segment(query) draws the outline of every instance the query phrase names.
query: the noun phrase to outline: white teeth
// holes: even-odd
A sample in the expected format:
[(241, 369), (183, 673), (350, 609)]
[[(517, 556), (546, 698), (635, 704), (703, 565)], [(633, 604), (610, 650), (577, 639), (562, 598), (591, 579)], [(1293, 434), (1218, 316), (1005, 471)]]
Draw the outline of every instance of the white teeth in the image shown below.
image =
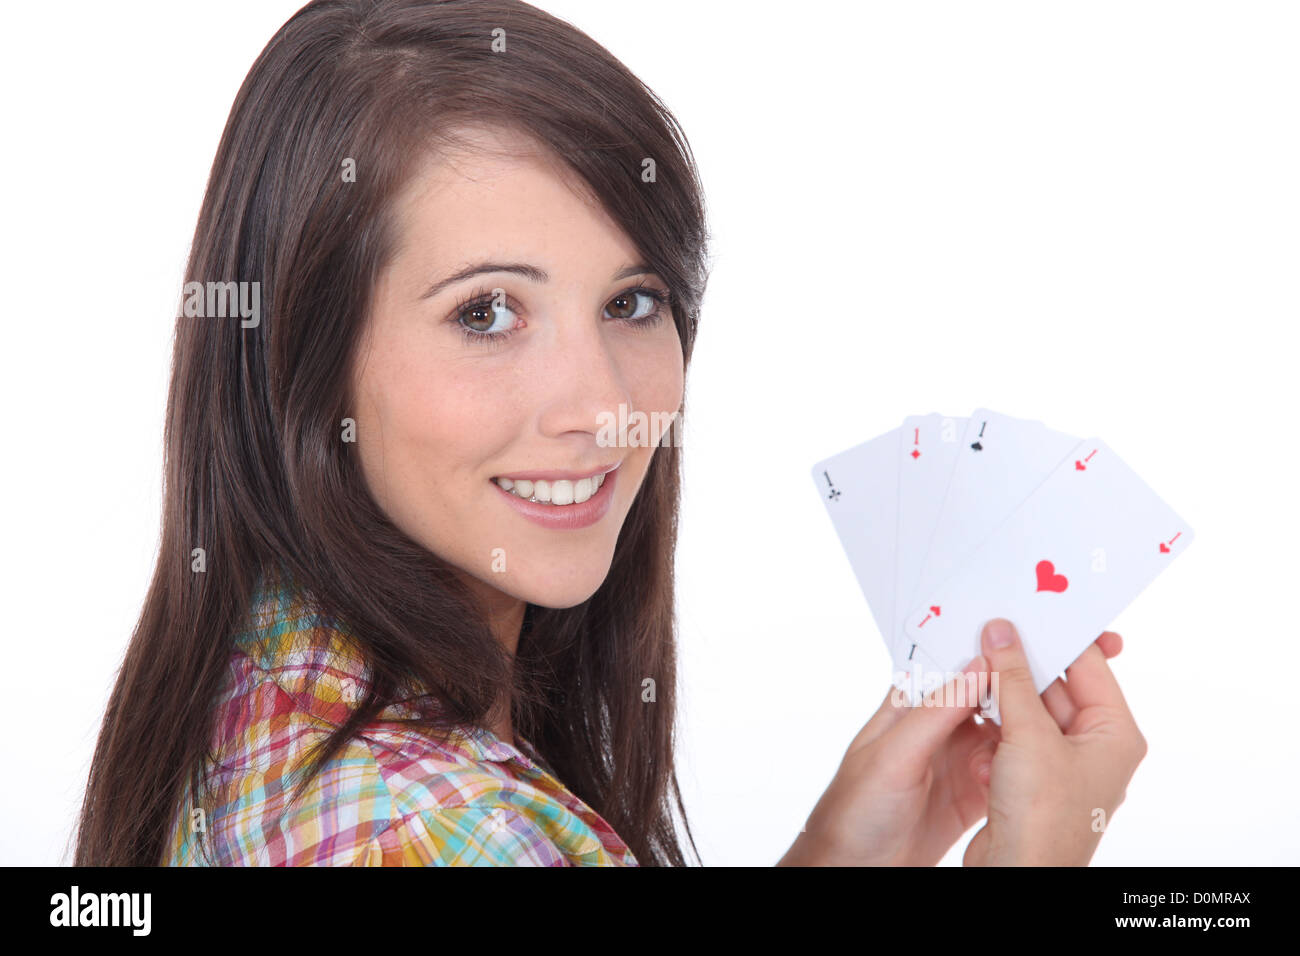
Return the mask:
[(573, 482), (568, 480), (557, 480), (552, 483), (551, 492), (551, 500), (554, 505), (565, 505), (574, 503), (574, 491)]
[(519, 497), (537, 502), (561, 506), (583, 502), (591, 498), (604, 482), (605, 474), (573, 481), (569, 480), (545, 481), (514, 480), (507, 478), (499, 478), (493, 479), (501, 488)]

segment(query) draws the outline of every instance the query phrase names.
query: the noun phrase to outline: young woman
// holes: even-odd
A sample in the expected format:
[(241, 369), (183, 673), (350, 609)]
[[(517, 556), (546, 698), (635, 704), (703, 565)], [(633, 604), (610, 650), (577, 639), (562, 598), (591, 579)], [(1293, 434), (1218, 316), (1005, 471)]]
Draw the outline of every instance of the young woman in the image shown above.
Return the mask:
[[(686, 864), (679, 824), (697, 861), (674, 770), (675, 646), (673, 583), (684, 385), (707, 276), (706, 222), (698, 177), (686, 138), (659, 100), (605, 50), (575, 29), (523, 3), (500, 0), (316, 0), (273, 37), (241, 87), (218, 149), (191, 250), (169, 394), (162, 545), (153, 581), (106, 714), (82, 810), (76, 864)], [(1003, 729), (971, 720), (972, 706), (898, 707), (889, 696), (862, 732), (782, 863), (934, 863), (978, 819), (989, 817), (967, 852), (968, 862), (1087, 862), (1099, 837), (1094, 810), (1113, 811), (1145, 747), (1104, 660), (1119, 648), (1108, 633), (1040, 700), (1017, 644), (987, 648), (971, 669), (998, 671)], [(222, 308), (224, 289), (244, 308)]]

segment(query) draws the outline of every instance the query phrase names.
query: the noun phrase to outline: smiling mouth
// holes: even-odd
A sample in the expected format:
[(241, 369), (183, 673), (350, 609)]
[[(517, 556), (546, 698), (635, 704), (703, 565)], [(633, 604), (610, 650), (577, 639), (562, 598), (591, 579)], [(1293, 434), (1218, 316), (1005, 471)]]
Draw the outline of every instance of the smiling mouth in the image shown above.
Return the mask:
[(549, 481), (545, 480), (535, 480), (513, 479), (502, 477), (490, 479), (499, 487), (518, 498), (536, 503), (561, 507), (584, 502), (591, 498), (605, 481), (606, 473), (576, 480), (561, 479)]

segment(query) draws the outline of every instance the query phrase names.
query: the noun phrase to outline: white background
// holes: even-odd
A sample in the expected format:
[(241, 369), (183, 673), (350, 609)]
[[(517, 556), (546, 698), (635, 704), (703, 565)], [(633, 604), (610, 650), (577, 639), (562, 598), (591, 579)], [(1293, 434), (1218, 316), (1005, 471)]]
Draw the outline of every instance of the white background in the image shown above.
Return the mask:
[[(679, 551), (683, 697), (679, 772), (704, 863), (769, 865), (780, 858), (888, 685), (889, 661), (808, 473), (813, 462), (926, 412), (963, 416), (982, 405), (1079, 436), (1099, 435), (1197, 530), (1197, 542), (1112, 625), (1127, 641), (1114, 667), (1151, 748), (1094, 859), (1094, 865), (1300, 863), (1295, 730), (1297, 521), (1296, 372), (1300, 276), (1300, 17), (1294, 4), (1257, 2), (930, 3), (541, 0), (613, 51), (667, 101), (692, 140), (707, 191), (716, 260), (688, 385), (685, 510)], [(5, 623), (0, 863), (61, 863), (108, 692), (145, 594), (158, 542), (162, 426), (175, 300), (208, 170), (235, 91), (261, 48), (299, 2), (160, 2), (9, 5), (2, 37), (6, 306), (3, 580)]]

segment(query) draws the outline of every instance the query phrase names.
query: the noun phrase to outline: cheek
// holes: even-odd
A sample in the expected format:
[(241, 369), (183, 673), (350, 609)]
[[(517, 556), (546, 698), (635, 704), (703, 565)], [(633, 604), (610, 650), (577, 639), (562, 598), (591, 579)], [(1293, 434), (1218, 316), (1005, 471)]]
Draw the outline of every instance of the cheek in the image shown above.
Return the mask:
[(638, 350), (629, 360), (630, 366), (637, 371), (632, 378), (634, 405), (641, 410), (671, 413), (676, 412), (682, 403), (684, 387), (684, 372), (680, 344), (674, 330), (670, 328), (669, 333), (653, 343), (651, 348)]
[(403, 355), (396, 351), (384, 362), (371, 364), (363, 388), (362, 418), (358, 420), (359, 444), (371, 485), (380, 487), (387, 506), (412, 518), (432, 502), (463, 493), (501, 441), (506, 417), (500, 414), (502, 399), (499, 389), (490, 388), (479, 376), (459, 373), (454, 365), (411, 360), (412, 350)]

